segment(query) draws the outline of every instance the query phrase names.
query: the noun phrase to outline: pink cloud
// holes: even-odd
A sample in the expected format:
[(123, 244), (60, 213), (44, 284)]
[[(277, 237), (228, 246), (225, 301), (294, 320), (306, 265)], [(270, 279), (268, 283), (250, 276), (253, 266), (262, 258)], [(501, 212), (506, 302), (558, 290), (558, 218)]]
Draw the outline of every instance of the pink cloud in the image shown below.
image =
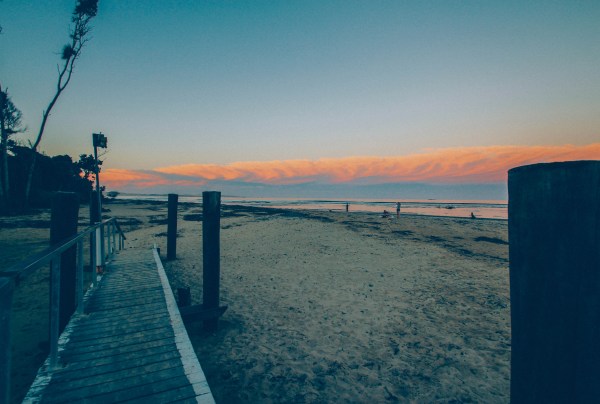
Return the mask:
[(564, 145), (558, 146), (492, 146), (434, 149), (411, 155), (390, 157), (361, 157), (327, 158), (315, 160), (256, 161), (238, 162), (224, 165), (210, 164), (188, 164), (163, 167), (148, 171), (109, 169), (104, 172), (103, 181), (112, 188), (131, 186), (142, 188), (158, 185), (172, 184), (181, 185), (196, 185), (213, 180), (230, 180), (276, 184), (290, 184), (314, 181), (340, 183), (362, 180), (373, 182), (416, 182), (471, 183), (501, 182), (506, 180), (507, 171), (511, 168), (534, 163), (579, 160), (593, 160), (600, 159), (600, 143), (583, 146)]

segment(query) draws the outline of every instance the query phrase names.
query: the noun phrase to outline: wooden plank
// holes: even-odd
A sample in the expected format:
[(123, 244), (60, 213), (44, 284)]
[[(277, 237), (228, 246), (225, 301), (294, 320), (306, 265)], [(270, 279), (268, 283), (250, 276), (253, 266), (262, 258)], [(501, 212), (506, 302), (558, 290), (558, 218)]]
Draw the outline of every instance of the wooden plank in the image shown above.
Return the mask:
[[(128, 377), (97, 384), (81, 386), (67, 390), (63, 389), (57, 389), (57, 386), (51, 384), (44, 395), (44, 402), (67, 402), (79, 400), (83, 397), (92, 397), (102, 395), (108, 395), (115, 396), (121, 390), (132, 390), (136, 391), (136, 388), (152, 389), (153, 385), (160, 383), (167, 388), (176, 388), (181, 382), (185, 376), (178, 365), (173, 367), (152, 371), (145, 372), (141, 369), (141, 373), (137, 374), (133, 377)], [(74, 387), (69, 384), (61, 384), (60, 387)], [(114, 401), (112, 400), (106, 400), (105, 402)]]
[(86, 296), (86, 314), (74, 317), (67, 327), (67, 333), (61, 337), (59, 348), (59, 367), (52, 373), (48, 373), (46, 365), (42, 367), (25, 401), (62, 402), (76, 401), (97, 402), (111, 402), (128, 400), (133, 402), (202, 401), (214, 403), (210, 389), (191, 345), (157, 253), (126, 251), (117, 260), (107, 265), (107, 272), (96, 288)]
[[(156, 329), (145, 332), (138, 332), (131, 335), (128, 338), (120, 340), (117, 338), (104, 339), (96, 344), (90, 344), (86, 342), (75, 342), (69, 345), (69, 350), (76, 352), (101, 351), (127, 347), (134, 345), (144, 345), (150, 341), (166, 338), (172, 338), (172, 334), (170, 329), (161, 328), (163, 329)], [(169, 334), (165, 333), (169, 330)]]
[(180, 376), (173, 378), (165, 379), (152, 383), (114, 391), (104, 394), (91, 397), (94, 402), (102, 403), (111, 402), (137, 402), (146, 404), (150, 402), (153, 403), (162, 403), (163, 401), (154, 398), (162, 394), (172, 395), (172, 392), (179, 391), (189, 396), (195, 394), (193, 388), (185, 376)]
[(167, 351), (158, 353), (148, 352), (143, 356), (136, 358), (135, 362), (131, 361), (121, 361), (115, 362), (114, 360), (119, 358), (114, 356), (112, 361), (103, 361), (106, 363), (100, 363), (94, 362), (85, 368), (74, 369), (64, 368), (54, 373), (52, 377), (55, 383), (67, 381), (70, 382), (80, 379), (90, 379), (94, 377), (104, 376), (109, 374), (131, 369), (148, 366), (162, 362), (171, 361), (179, 358), (179, 353), (176, 348)]
[(125, 316), (128, 312), (132, 316), (143, 313), (149, 311), (156, 311), (161, 308), (162, 303), (152, 303), (142, 307), (132, 307), (128, 309), (116, 309), (112, 311), (97, 309), (95, 317), (100, 317), (100, 318), (104, 317), (111, 318), (111, 316)]
[(162, 316), (154, 318), (153, 322), (144, 321), (130, 322), (120, 322), (115, 324), (107, 323), (103, 325), (97, 326), (94, 324), (88, 327), (84, 328), (79, 332), (70, 338), (71, 341), (82, 341), (89, 340), (94, 341), (101, 338), (118, 335), (124, 335), (130, 333), (149, 329), (149, 324), (152, 324), (152, 328), (166, 327), (170, 327), (169, 319)]
[(64, 368), (60, 371), (77, 371), (77, 370), (89, 368), (89, 362), (93, 360), (94, 366), (100, 366), (108, 364), (114, 364), (118, 366), (121, 362), (132, 364), (133, 367), (141, 357), (143, 358), (151, 353), (153, 355), (171, 352), (177, 352), (177, 348), (174, 342), (170, 344), (156, 346), (149, 349), (142, 349), (135, 351), (127, 352), (122, 354), (97, 358), (83, 361), (70, 361), (64, 364)]
[(161, 339), (157, 339), (142, 345), (139, 344), (135, 345), (119, 347), (114, 349), (99, 351), (77, 352), (73, 352), (65, 351), (61, 353), (61, 359), (68, 363), (77, 362), (88, 362), (103, 358), (113, 357), (140, 351), (146, 351), (153, 348), (167, 345), (171, 345), (175, 343), (172, 337), (168, 336)]
[(146, 342), (155, 335), (164, 336), (172, 336), (172, 329), (168, 323), (166, 324), (161, 324), (144, 325), (146, 327), (138, 327), (130, 329), (125, 329), (118, 333), (107, 333), (103, 335), (99, 335), (94, 338), (85, 335), (83, 339), (77, 335), (73, 336), (70, 341), (70, 348), (79, 348), (87, 346), (93, 346), (101, 349), (102, 346), (109, 344), (115, 341), (118, 338), (122, 345), (127, 344), (128, 346), (131, 342), (140, 340)]

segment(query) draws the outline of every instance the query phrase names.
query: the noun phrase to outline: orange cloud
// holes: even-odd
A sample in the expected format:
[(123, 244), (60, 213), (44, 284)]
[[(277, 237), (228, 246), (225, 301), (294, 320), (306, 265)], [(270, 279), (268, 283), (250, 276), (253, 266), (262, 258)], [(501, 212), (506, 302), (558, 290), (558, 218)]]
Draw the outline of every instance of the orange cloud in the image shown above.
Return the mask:
[(560, 146), (497, 146), (433, 149), (417, 154), (393, 157), (362, 157), (328, 158), (313, 160), (259, 161), (237, 162), (225, 165), (207, 164), (188, 164), (157, 168), (151, 171), (105, 170), (103, 181), (113, 189), (125, 186), (145, 187), (170, 184), (183, 185), (197, 185), (214, 180), (230, 180), (276, 184), (290, 184), (314, 181), (341, 183), (361, 180), (369, 182), (428, 182), (481, 183), (506, 181), (507, 170), (514, 167), (533, 163), (578, 160), (591, 160), (600, 159), (600, 143), (583, 146), (564, 145)]

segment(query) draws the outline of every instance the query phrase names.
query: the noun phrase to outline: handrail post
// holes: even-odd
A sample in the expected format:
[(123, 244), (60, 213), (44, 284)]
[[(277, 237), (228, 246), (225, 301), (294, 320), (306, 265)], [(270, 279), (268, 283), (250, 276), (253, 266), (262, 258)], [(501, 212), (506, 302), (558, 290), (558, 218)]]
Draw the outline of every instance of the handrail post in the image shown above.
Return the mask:
[(110, 221), (106, 223), (106, 242), (107, 250), (106, 254), (107, 256), (107, 261), (111, 261), (112, 259), (112, 247), (111, 243), (112, 231), (112, 221), (111, 223)]
[(97, 254), (98, 250), (97, 243), (97, 229), (90, 232), (91, 246), (92, 244), (91, 253), (91, 261), (92, 283), (92, 287), (96, 287), (97, 280), (97, 276), (96, 272), (98, 263)]
[(100, 241), (99, 246), (100, 244), (100, 251), (98, 264), (101, 268), (101, 272), (102, 271), (104, 270), (105, 260), (105, 231), (104, 226), (102, 223), (99, 227), (99, 231), (100, 235), (99, 239)]
[(60, 289), (60, 269), (61, 259), (59, 254), (51, 262), (51, 280), (50, 328), (49, 332), (50, 350), (50, 369), (52, 370), (56, 367), (58, 351), (59, 325), (59, 319)]
[(83, 314), (83, 298), (84, 282), (83, 269), (84, 265), (83, 246), (83, 239), (77, 243), (77, 260), (76, 283), (76, 299), (77, 297), (76, 305), (78, 314)]
[(108, 225), (109, 231), (109, 235), (108, 239), (109, 247), (110, 259), (112, 260), (114, 256), (113, 239), (114, 234), (113, 231), (113, 223), (111, 220)]
[(10, 398), (10, 394), (11, 354), (11, 322), (12, 297), (14, 286), (12, 279), (5, 277), (0, 277), (0, 402), (8, 403)]
[(117, 233), (116, 220), (113, 219), (112, 223), (113, 235), (112, 241), (113, 243), (113, 256), (116, 254), (117, 250), (116, 246), (117, 242)]
[(95, 269), (96, 273), (100, 273), (103, 264), (102, 253), (103, 250), (102, 245), (103, 244), (102, 237), (101, 225), (99, 225), (96, 229), (95, 233), (96, 247), (96, 264)]

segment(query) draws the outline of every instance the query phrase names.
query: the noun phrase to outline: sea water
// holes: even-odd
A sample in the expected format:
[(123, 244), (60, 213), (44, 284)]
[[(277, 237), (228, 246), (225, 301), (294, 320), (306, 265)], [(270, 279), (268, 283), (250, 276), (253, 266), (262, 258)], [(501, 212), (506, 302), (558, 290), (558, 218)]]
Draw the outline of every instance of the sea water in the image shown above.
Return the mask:
[[(321, 211), (345, 211), (347, 203), (349, 212), (368, 212), (382, 214), (386, 211), (392, 215), (396, 214), (397, 201), (401, 203), (401, 214), (408, 214), (470, 218), (472, 213), (477, 218), (507, 220), (507, 202), (495, 200), (438, 200), (434, 199), (422, 200), (403, 199), (399, 200), (385, 199), (340, 199), (266, 198), (254, 198), (227, 196), (222, 196), (222, 204), (290, 209), (303, 209)], [(153, 194), (119, 194), (117, 199), (130, 200), (142, 200), (167, 201), (167, 195)], [(201, 203), (202, 196), (189, 196), (179, 195), (179, 202)]]

